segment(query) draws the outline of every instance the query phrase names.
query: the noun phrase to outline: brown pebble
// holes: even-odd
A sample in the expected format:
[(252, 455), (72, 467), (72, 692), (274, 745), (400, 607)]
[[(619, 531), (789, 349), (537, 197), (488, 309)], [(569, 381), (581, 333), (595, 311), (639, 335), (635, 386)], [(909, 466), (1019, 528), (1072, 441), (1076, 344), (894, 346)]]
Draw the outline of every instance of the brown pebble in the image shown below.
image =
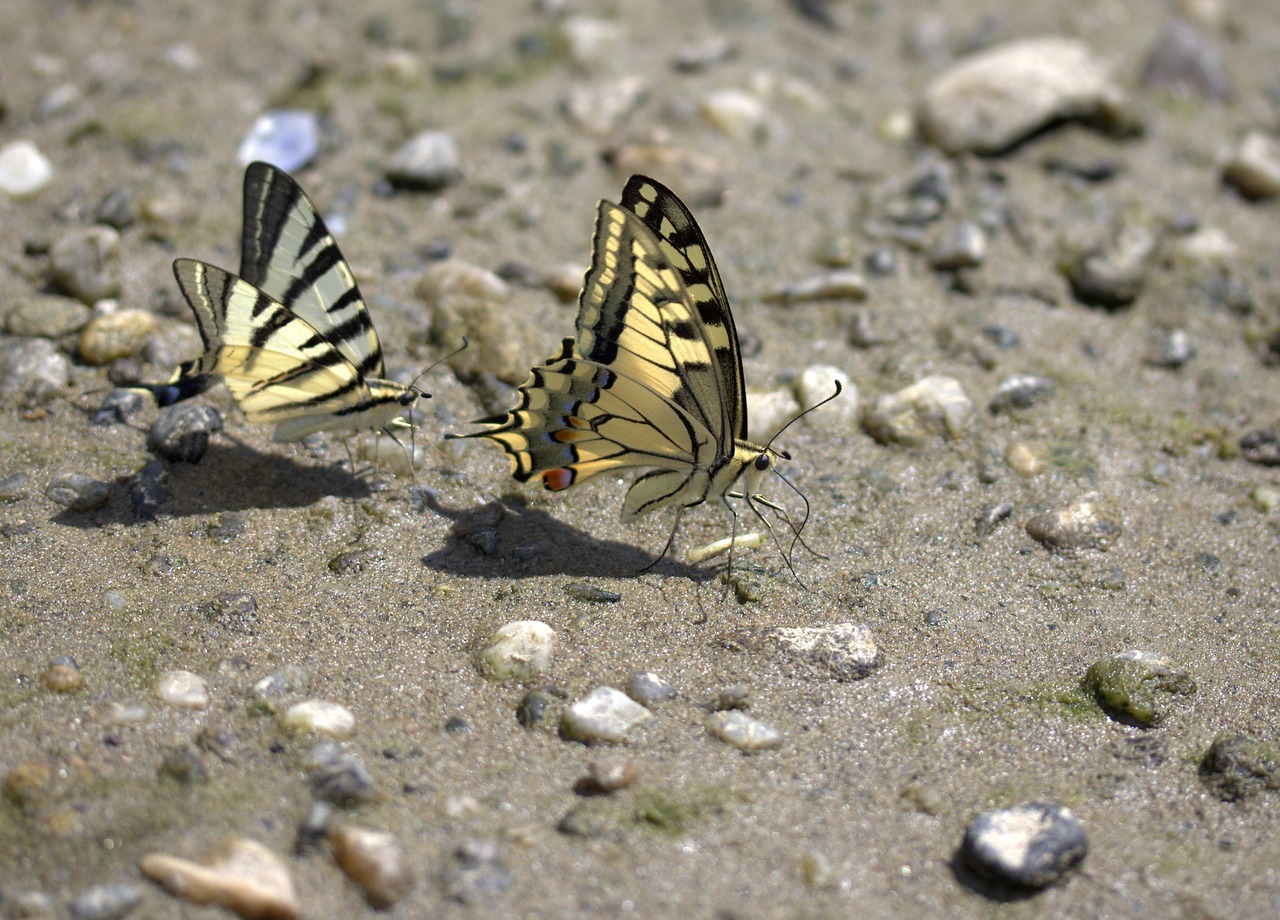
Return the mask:
[(405, 852), (394, 835), (387, 832), (345, 825), (334, 825), (329, 832), (329, 839), (333, 847), (335, 860), (352, 881), (360, 887), (370, 905), (376, 909), (387, 909), (401, 901), (414, 887), (416, 879)]
[(51, 662), (44, 675), (44, 681), (47, 688), (55, 693), (73, 693), (78, 691), (83, 687), (84, 681), (83, 676), (73, 660), (61, 656)]
[(575, 782), (574, 791), (580, 795), (591, 795), (608, 794), (630, 785), (636, 777), (637, 771), (632, 760), (622, 757), (606, 757), (591, 762), (588, 766), (588, 773)]

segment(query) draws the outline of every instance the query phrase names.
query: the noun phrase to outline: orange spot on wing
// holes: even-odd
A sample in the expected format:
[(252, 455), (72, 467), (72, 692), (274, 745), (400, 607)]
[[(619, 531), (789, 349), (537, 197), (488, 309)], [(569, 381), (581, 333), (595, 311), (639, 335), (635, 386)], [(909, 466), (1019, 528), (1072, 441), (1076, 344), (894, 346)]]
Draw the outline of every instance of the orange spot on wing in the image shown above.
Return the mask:
[(545, 486), (548, 490), (557, 491), (565, 489), (573, 483), (574, 479), (574, 471), (568, 468), (554, 468), (543, 473), (543, 481)]
[(552, 433), (550, 437), (557, 442), (564, 443), (580, 440), (582, 436), (581, 432), (569, 430), (560, 430)]

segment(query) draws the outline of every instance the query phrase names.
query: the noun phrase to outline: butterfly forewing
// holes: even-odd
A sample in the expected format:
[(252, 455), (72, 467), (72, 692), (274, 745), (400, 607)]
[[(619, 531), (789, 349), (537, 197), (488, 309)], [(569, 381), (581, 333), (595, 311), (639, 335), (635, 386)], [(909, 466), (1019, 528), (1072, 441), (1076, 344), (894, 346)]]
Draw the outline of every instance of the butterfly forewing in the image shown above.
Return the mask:
[(331, 234), (308, 197), (287, 173), (260, 161), (247, 167), (244, 185), (244, 222), (240, 276), (317, 329), (324, 330), (325, 337), (363, 376), (381, 377), (385, 372), (380, 344), (352, 273)]

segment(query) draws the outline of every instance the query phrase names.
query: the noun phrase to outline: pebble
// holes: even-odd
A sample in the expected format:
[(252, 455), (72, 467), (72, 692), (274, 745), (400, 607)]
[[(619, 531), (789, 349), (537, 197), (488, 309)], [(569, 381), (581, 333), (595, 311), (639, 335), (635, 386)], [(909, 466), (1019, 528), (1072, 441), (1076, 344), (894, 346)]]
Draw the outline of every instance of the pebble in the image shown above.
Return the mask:
[(1132, 720), (1143, 728), (1159, 724), (1166, 716), (1173, 696), (1189, 694), (1196, 692), (1196, 682), (1183, 670), (1174, 665), (1168, 658), (1134, 648), (1095, 662), (1089, 668), (1082, 683), (1085, 691), (1094, 695), (1106, 710), (1120, 717)]
[(30, 475), (24, 472), (17, 472), (0, 478), (0, 503), (12, 503), (26, 497), (28, 487), (30, 483)]
[(714, 35), (702, 39), (689, 41), (679, 46), (674, 53), (672, 64), (676, 71), (687, 73), (702, 72), (731, 58), (735, 52), (734, 44), (725, 36)]
[(1280, 194), (1280, 140), (1260, 131), (1251, 131), (1243, 139), (1237, 148), (1233, 151), (1224, 168), (1223, 178), (1226, 183), (1233, 186), (1246, 197), (1252, 199), (1268, 199)]
[(1250, 492), (1249, 497), (1257, 509), (1266, 515), (1280, 506), (1280, 489), (1260, 484)]
[(983, 154), (1000, 154), (1050, 123), (1094, 115), (1117, 95), (1106, 69), (1084, 43), (1068, 38), (1049, 37), (1013, 41), (991, 47), (959, 61), (934, 80), (925, 91), (919, 107), (920, 127), (926, 139), (950, 153), (973, 152)]
[(565, 594), (573, 599), (590, 603), (617, 603), (623, 598), (620, 593), (608, 591), (595, 586), (580, 582), (571, 582), (564, 586)]
[(118, 296), (121, 290), (120, 237), (118, 231), (108, 226), (96, 225), (91, 227), (71, 229), (62, 234), (50, 247), (48, 254), (51, 281), (58, 290), (91, 305), (97, 301)]
[(52, 342), (43, 338), (34, 338), (0, 342), (0, 395), (14, 396), (21, 405), (30, 407), (47, 403), (62, 395), (70, 381), (71, 363)]
[(676, 695), (675, 688), (657, 673), (650, 671), (633, 672), (627, 679), (626, 691), (629, 696), (646, 707), (673, 699)]
[(255, 161), (267, 162), (288, 173), (295, 173), (311, 162), (318, 150), (320, 134), (318, 117), (313, 112), (299, 109), (279, 109), (265, 112), (257, 118), (238, 148), (237, 158), (240, 165), (246, 166)]
[(91, 315), (90, 309), (78, 300), (67, 297), (36, 292), (22, 294), (4, 316), (4, 330), (8, 335), (39, 337), (54, 339), (77, 332), (85, 326)]
[(1246, 461), (1265, 466), (1280, 466), (1280, 433), (1275, 429), (1266, 428), (1252, 431), (1242, 436), (1239, 442), (1240, 454)]
[(1042, 889), (1059, 881), (1084, 858), (1087, 852), (1087, 842), (1081, 823), (1068, 808), (1048, 803), (1033, 803), (980, 814), (967, 826), (960, 849), (960, 857), (971, 870), (985, 879), (1014, 888)]
[(314, 765), (309, 777), (310, 786), (316, 799), (341, 807), (347, 808), (372, 801), (377, 797), (377, 790), (372, 777), (364, 763), (356, 755), (344, 752), (334, 742), (320, 742), (309, 755)]
[(582, 15), (574, 15), (565, 19), (560, 26), (571, 60), (582, 69), (591, 70), (608, 63), (624, 36), (624, 31), (618, 23), (605, 19)]
[(618, 832), (619, 820), (615, 810), (606, 799), (591, 798), (578, 804), (563, 815), (556, 825), (556, 830), (561, 834), (582, 839), (599, 839)]
[(751, 692), (748, 684), (741, 682), (735, 682), (721, 689), (713, 700), (708, 704), (713, 711), (744, 710), (751, 708)]
[(987, 248), (986, 234), (979, 225), (971, 221), (960, 221), (945, 228), (936, 236), (928, 254), (930, 267), (938, 271), (953, 271), (980, 266), (985, 259)]
[(81, 330), (78, 347), (78, 355), (89, 366), (103, 366), (121, 358), (131, 357), (140, 353), (158, 327), (156, 317), (150, 311), (135, 309), (127, 309), (94, 317)]
[(310, 672), (301, 665), (289, 664), (256, 682), (251, 689), (250, 696), (254, 708), (261, 712), (269, 714), (277, 714), (289, 699), (306, 692), (310, 683)]
[(868, 288), (864, 277), (857, 270), (841, 269), (795, 282), (790, 282), (779, 285), (766, 292), (761, 298), (765, 303), (790, 304), (827, 300), (864, 300), (868, 295)]
[(630, 759), (619, 757), (610, 757), (593, 761), (588, 764), (587, 774), (575, 781), (574, 792), (580, 795), (592, 795), (609, 794), (630, 785), (636, 777), (637, 773), (636, 767)]
[(846, 622), (825, 627), (770, 627), (740, 630), (727, 637), (728, 647), (751, 651), (773, 650), (777, 652), (786, 672), (797, 676), (846, 682), (864, 679), (879, 667), (882, 661), (874, 635), (869, 627), (860, 623)]
[(571, 89), (564, 103), (565, 113), (571, 122), (595, 137), (606, 138), (612, 136), (641, 104), (648, 92), (647, 84), (640, 77), (627, 76), (618, 79), (580, 84)]
[(1039, 475), (1045, 469), (1045, 462), (1040, 450), (1028, 442), (1021, 440), (1012, 440), (1006, 447), (1003, 458), (1008, 467), (1024, 478), (1029, 479)]
[(1102, 550), (1109, 549), (1123, 532), (1122, 524), (1110, 509), (1104, 506), (1100, 493), (1092, 492), (1077, 499), (1063, 509), (1035, 514), (1026, 522), (1026, 531), (1034, 539), (1053, 549), (1095, 548)]
[(64, 694), (77, 692), (84, 687), (84, 678), (74, 658), (65, 655), (52, 658), (43, 676), (45, 686), (51, 691)]
[(329, 832), (329, 840), (332, 846), (335, 860), (345, 873), (361, 890), (370, 906), (378, 910), (389, 909), (404, 899), (415, 886), (417, 879), (405, 851), (395, 836), (388, 832), (346, 825), (334, 825)]
[(196, 904), (220, 906), (248, 920), (292, 920), (301, 916), (301, 907), (290, 872), (286, 864), (265, 846), (247, 838), (230, 838), (207, 862), (199, 863), (164, 853), (150, 853), (140, 860), (139, 867), (144, 876), (163, 887), (175, 896)]
[(137, 520), (144, 521), (155, 520), (161, 507), (171, 498), (165, 487), (169, 478), (169, 471), (163, 461), (155, 460), (147, 463), (127, 480), (126, 487), (132, 513)]
[(393, 155), (386, 169), (387, 180), (396, 188), (413, 191), (437, 191), (460, 180), (464, 174), (461, 159), (454, 137), (446, 132), (428, 130), (420, 132), (402, 145)]
[(764, 140), (766, 132), (767, 111), (762, 101), (753, 94), (737, 89), (725, 89), (712, 92), (704, 97), (699, 104), (699, 112), (708, 123), (729, 137), (740, 142)]
[(490, 901), (497, 895), (509, 889), (514, 883), (514, 879), (504, 865), (498, 845), (488, 840), (471, 840), (463, 843), (455, 850), (451, 862), (446, 865), (442, 879), (445, 894), (453, 900), (469, 905), (477, 905)]
[(163, 409), (147, 434), (148, 449), (164, 459), (173, 462), (196, 463), (202, 458), (208, 447), (210, 436), (223, 428), (222, 415), (216, 408), (192, 403), (180, 403)]
[(1013, 410), (1029, 408), (1048, 399), (1054, 392), (1053, 382), (1047, 378), (1024, 374), (1019, 374), (1010, 377), (1000, 383), (988, 407), (991, 413), (996, 414)]
[(529, 367), (518, 336), (514, 334), (510, 287), (495, 274), (485, 269), (458, 260), (446, 260), (430, 266), (416, 285), (416, 293), (432, 311), (429, 340), (438, 347), (453, 350), (464, 335), (469, 338), (469, 347), (449, 358), (448, 363), (462, 381), (472, 383), (488, 372), (512, 386), (525, 382)]
[(522, 727), (531, 728), (544, 720), (550, 707), (555, 703), (556, 699), (553, 694), (545, 690), (532, 690), (525, 693), (517, 707), (516, 712), (516, 719)]
[(209, 691), (207, 682), (200, 676), (188, 671), (178, 670), (167, 670), (161, 672), (156, 685), (156, 696), (169, 705), (191, 708), (206, 708), (209, 702)]
[(1129, 225), (1122, 229), (1111, 242), (1104, 246), (1084, 252), (1068, 266), (1066, 274), (1075, 298), (1083, 304), (1114, 310), (1131, 304), (1141, 292), (1145, 284), (1147, 270), (1157, 246), (1157, 236), (1139, 225)]
[(1217, 796), (1224, 801), (1239, 802), (1263, 792), (1280, 792), (1280, 753), (1274, 747), (1246, 734), (1224, 732), (1217, 735), (1201, 761), (1200, 772), (1202, 778)]
[(94, 221), (120, 231), (132, 225), (139, 219), (139, 210), (130, 191), (126, 188), (114, 188), (107, 192), (94, 210)]
[(1177, 328), (1162, 332), (1151, 353), (1148, 358), (1148, 363), (1158, 367), (1173, 369), (1181, 368), (1195, 356), (1196, 350), (1189, 334), (1185, 329)]
[[(696, 150), (657, 144), (623, 144), (611, 150), (606, 158), (619, 178), (635, 174), (653, 175), (670, 185), (691, 208), (714, 207), (722, 202), (728, 188), (721, 161)], [(581, 287), (582, 275), (579, 271), (578, 282)]]
[(293, 705), (284, 713), (280, 720), (281, 728), (287, 732), (310, 733), (341, 740), (351, 737), (355, 733), (356, 723), (355, 716), (350, 710), (338, 703), (319, 699), (311, 699)]
[(150, 716), (150, 711), (144, 703), (138, 702), (113, 702), (104, 707), (100, 714), (99, 719), (104, 726), (129, 726), (144, 723)]
[(476, 665), (482, 675), (491, 680), (527, 680), (537, 677), (550, 669), (555, 651), (555, 630), (541, 621), (514, 621), (500, 627), (477, 656)]
[(319, 848), (328, 838), (334, 814), (334, 807), (329, 802), (312, 800), (307, 812), (297, 830), (294, 845), (294, 854), (300, 856), (305, 855)]
[(1205, 98), (1227, 100), (1233, 95), (1232, 82), (1223, 58), (1209, 41), (1185, 19), (1175, 18), (1168, 23), (1157, 37), (1151, 49), (1142, 73), (1141, 82), (1146, 87), (1185, 92)]
[(567, 707), (562, 717), (561, 732), (565, 738), (589, 744), (622, 742), (631, 730), (649, 720), (651, 716), (647, 709), (618, 690), (608, 687), (598, 687), (585, 697)]
[(11, 899), (5, 902), (8, 915), (16, 920), (40, 920), (57, 918), (58, 914), (53, 898), (45, 892), (37, 891), (26, 891), (9, 894)]
[(561, 263), (550, 270), (540, 279), (540, 283), (556, 297), (561, 303), (576, 303), (583, 284), (584, 272), (582, 265), (575, 263)]
[(97, 886), (84, 891), (68, 904), (68, 912), (72, 920), (121, 920), (141, 904), (144, 894), (141, 886), (131, 883), (117, 883)]
[(109, 502), (111, 491), (110, 483), (94, 479), (84, 474), (69, 472), (56, 475), (46, 489), (45, 494), (48, 499), (69, 511), (80, 513), (92, 511), (103, 507)]
[(1223, 229), (1216, 227), (1202, 227), (1178, 238), (1175, 244), (1175, 251), (1183, 259), (1199, 266), (1212, 266), (1224, 270), (1229, 267), (1239, 254), (1240, 246)]
[(202, 785), (208, 782), (208, 771), (198, 750), (189, 743), (169, 746), (164, 752), (159, 770), (160, 775), (168, 777), (183, 785)]
[(725, 743), (745, 751), (759, 751), (778, 749), (783, 743), (783, 736), (779, 731), (759, 720), (753, 718), (738, 710), (713, 712), (706, 720), (707, 729), (714, 736)]
[(756, 443), (767, 443), (782, 426), (800, 413), (800, 407), (791, 389), (778, 389), (767, 391), (748, 390), (748, 402), (751, 408), (749, 419), (749, 437)]
[(982, 508), (975, 520), (975, 532), (979, 539), (986, 537), (1001, 523), (1009, 518), (1015, 509), (1014, 503), (1009, 502), (987, 504)]
[(958, 380), (943, 376), (929, 376), (895, 393), (882, 395), (874, 399), (863, 414), (863, 426), (878, 442), (922, 446), (934, 435), (944, 435), (952, 440), (963, 437), (973, 414), (974, 407)]
[(0, 191), (14, 198), (21, 198), (34, 195), (49, 185), (53, 178), (54, 172), (52, 164), (32, 141), (19, 139), (0, 147)]

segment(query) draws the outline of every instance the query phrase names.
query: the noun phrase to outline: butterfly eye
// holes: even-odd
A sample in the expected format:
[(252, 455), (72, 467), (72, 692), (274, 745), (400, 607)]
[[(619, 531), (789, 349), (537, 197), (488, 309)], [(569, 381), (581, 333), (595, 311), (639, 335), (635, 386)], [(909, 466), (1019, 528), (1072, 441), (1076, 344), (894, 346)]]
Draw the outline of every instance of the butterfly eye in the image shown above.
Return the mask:
[(417, 393), (412, 390), (406, 390), (399, 398), (400, 405), (407, 407), (411, 405), (416, 401)]
[(762, 472), (768, 470), (771, 464), (770, 457), (765, 453), (760, 453), (754, 461), (754, 465), (757, 470)]

